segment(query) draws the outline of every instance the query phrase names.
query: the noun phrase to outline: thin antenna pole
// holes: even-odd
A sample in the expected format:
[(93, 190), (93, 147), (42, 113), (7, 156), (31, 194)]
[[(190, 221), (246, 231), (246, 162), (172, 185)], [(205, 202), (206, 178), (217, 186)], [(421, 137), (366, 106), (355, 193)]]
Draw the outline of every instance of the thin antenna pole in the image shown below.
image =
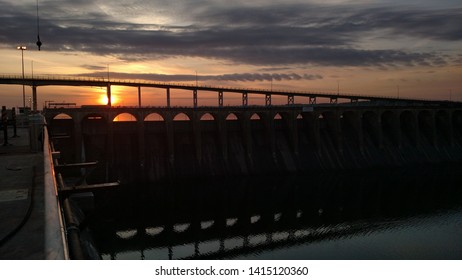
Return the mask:
[(37, 19), (37, 33), (39, 37), (39, 11), (38, 0), (36, 2)]
[(38, 46), (38, 50), (40, 51), (42, 44), (41, 39), (40, 41), (40, 37), (39, 30), (40, 30), (39, 23), (39, 9), (38, 0), (36, 2), (37, 19), (37, 40), (36, 45)]

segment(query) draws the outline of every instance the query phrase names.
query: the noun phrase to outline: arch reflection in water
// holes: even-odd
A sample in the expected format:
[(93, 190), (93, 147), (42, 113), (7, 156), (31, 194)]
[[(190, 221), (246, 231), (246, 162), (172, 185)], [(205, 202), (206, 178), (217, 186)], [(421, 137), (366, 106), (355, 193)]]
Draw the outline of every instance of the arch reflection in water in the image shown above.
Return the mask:
[[(130, 189), (122, 191), (121, 197), (100, 198), (108, 208), (117, 211), (99, 211), (118, 217), (117, 222), (103, 222), (111, 219), (96, 218), (92, 226), (97, 244), (103, 258), (195, 259), (250, 258), (303, 259), (315, 258), (324, 259), (350, 258), (354, 259), (447, 258), (462, 258), (462, 250), (444, 250), (448, 238), (452, 238), (451, 243), (462, 248), (462, 238), (455, 218), (462, 218), (462, 181), (460, 168), (432, 168), (427, 170), (375, 172), (366, 177), (355, 174), (320, 174), (307, 177), (292, 177), (252, 178), (223, 182), (194, 182), (165, 185), (147, 186), (142, 190), (134, 186)], [(357, 242), (347, 254), (341, 250), (331, 250), (333, 244), (347, 244)], [(134, 235), (129, 238), (120, 238), (120, 232), (133, 230)], [(399, 249), (390, 253), (390, 243), (399, 245)], [(412, 242), (419, 248), (419, 253), (409, 247)], [(421, 238), (407, 239), (406, 236), (420, 236)], [(123, 207), (111, 208), (112, 203)], [(374, 252), (368, 250), (369, 246), (375, 247)], [(442, 227), (433, 224), (442, 223)]]

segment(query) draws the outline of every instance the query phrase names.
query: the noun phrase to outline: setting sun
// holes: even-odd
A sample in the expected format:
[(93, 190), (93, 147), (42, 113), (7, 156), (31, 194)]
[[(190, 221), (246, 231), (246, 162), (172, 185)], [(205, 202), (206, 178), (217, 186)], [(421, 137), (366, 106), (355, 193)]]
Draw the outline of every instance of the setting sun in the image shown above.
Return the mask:
[[(100, 96), (98, 100), (98, 103), (104, 105), (108, 104), (108, 98), (106, 93), (101, 93)], [(111, 97), (111, 104), (114, 105), (118, 103), (119, 102), (119, 98), (116, 95), (112, 94)]]

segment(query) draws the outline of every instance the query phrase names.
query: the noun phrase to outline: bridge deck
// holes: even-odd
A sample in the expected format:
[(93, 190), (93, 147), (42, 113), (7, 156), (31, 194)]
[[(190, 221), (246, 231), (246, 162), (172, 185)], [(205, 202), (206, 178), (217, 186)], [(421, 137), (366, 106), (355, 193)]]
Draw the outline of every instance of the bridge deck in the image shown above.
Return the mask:
[(227, 87), (199, 85), (145, 81), (119, 80), (109, 80), (102, 78), (97, 78), (77, 76), (33, 76), (26, 76), (23, 80), (22, 76), (16, 75), (0, 75), (0, 84), (9, 84), (26, 85), (34, 87), (43, 86), (92, 86), (101, 87), (120, 86), (144, 88), (145, 87), (152, 88), (175, 89), (198, 91), (209, 91), (221, 93), (225, 92), (241, 94), (254, 94), (270, 96), (274, 95), (292, 97), (323, 98), (327, 98), (336, 103), (338, 99), (348, 99), (352, 101), (359, 101), (364, 100), (369, 101), (408, 102), (413, 103), (417, 102), (424, 103), (451, 103), (450, 101), (444, 100), (437, 100), (415, 99), (390, 97), (384, 96), (362, 95), (343, 93), (311, 92), (270, 90), (250, 88)]

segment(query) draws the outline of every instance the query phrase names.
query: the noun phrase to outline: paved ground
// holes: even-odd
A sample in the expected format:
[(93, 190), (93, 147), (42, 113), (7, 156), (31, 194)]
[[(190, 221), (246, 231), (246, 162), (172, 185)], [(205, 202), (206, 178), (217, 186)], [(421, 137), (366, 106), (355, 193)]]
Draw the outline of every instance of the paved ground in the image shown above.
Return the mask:
[[(44, 224), (43, 173), (43, 153), (30, 153), (28, 128), (19, 128), (18, 131), (19, 138), (10, 138), (13, 134), (12, 128), (8, 134), (8, 139), (9, 145), (4, 146), (3, 131), (0, 134), (0, 251), (0, 259), (10, 259), (14, 260), (23, 259), (45, 259), (44, 238)], [(24, 224), (20, 229), (15, 231), (23, 222)], [(5, 238), (10, 235), (10, 238)]]

